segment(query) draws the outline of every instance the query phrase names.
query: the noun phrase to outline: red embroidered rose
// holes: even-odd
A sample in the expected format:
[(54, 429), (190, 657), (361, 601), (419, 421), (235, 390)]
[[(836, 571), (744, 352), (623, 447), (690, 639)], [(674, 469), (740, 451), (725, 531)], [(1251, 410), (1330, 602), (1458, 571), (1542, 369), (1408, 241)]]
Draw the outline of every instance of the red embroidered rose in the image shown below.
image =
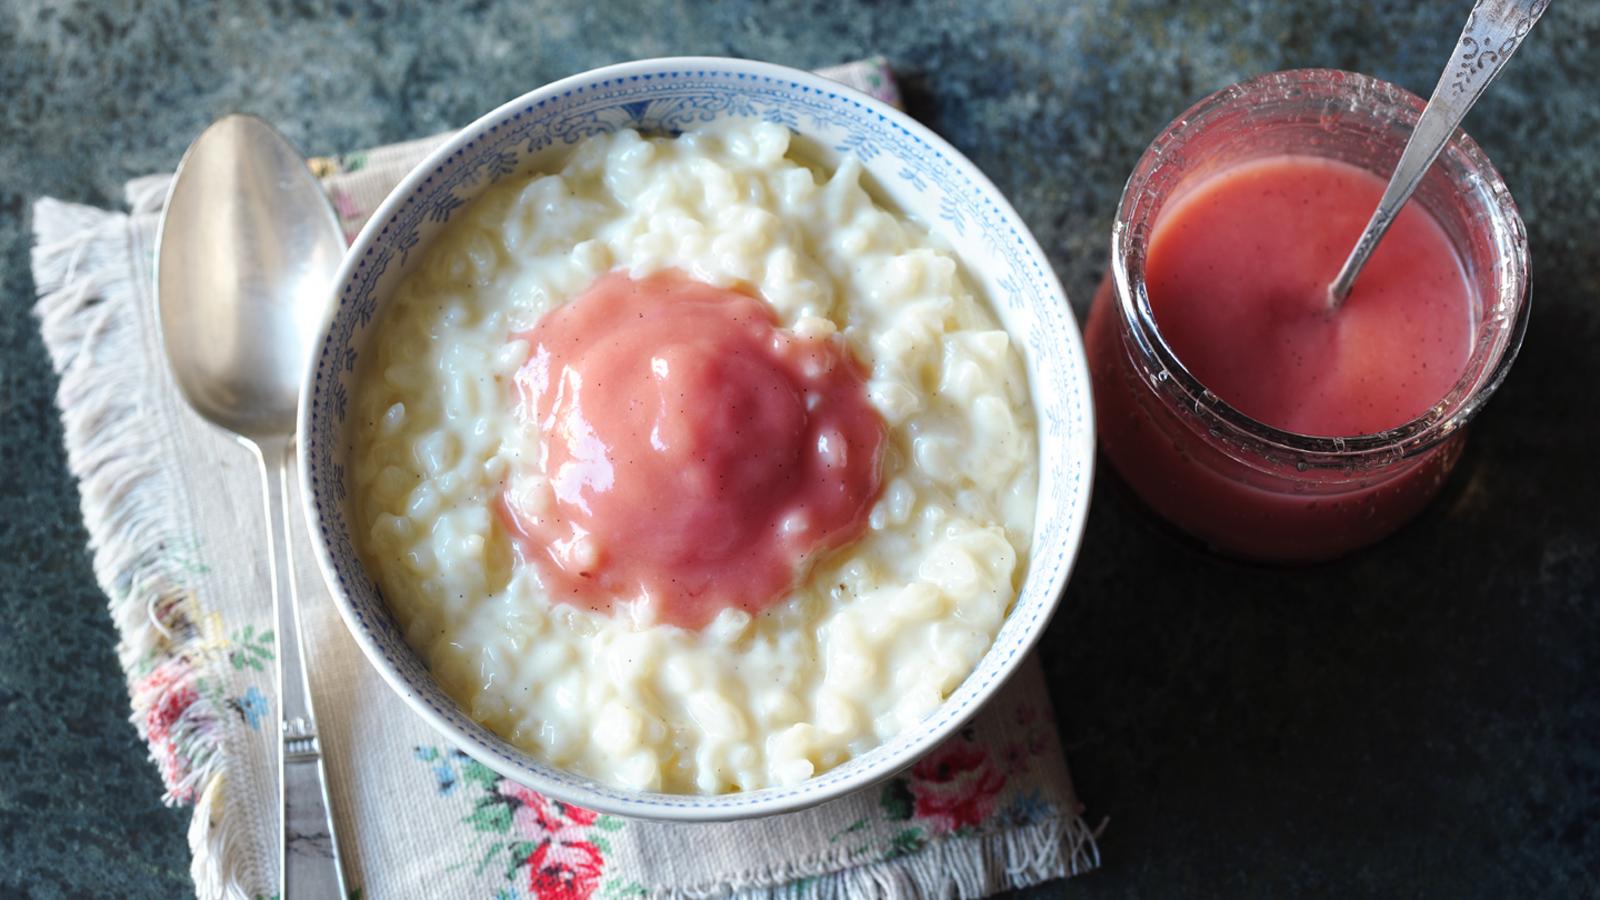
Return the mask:
[(197, 692), (191, 687), (186, 685), (173, 689), (169, 689), (162, 693), (156, 703), (147, 711), (146, 722), (148, 738), (152, 742), (165, 740), (169, 736), (171, 727), (180, 719), (183, 714), (198, 698)]
[[(181, 802), (191, 802), (194, 795), (193, 785), (187, 783), (189, 776), (189, 760), (184, 756), (174, 729), (199, 699), (192, 667), (184, 657), (176, 657), (163, 663), (137, 682), (133, 692), (135, 705), (143, 707), (143, 732), (153, 758), (159, 764), (169, 799)], [(187, 727), (191, 731), (204, 727), (204, 722), (193, 722)]]
[(549, 800), (541, 794), (523, 785), (507, 780), (501, 780), (497, 788), (501, 795), (513, 800), (513, 822), (518, 833), (524, 837), (532, 840), (559, 835), (565, 826), (558, 813), (557, 804)]
[(571, 841), (582, 837), (581, 829), (595, 824), (599, 814), (582, 807), (552, 800), (526, 786), (507, 780), (501, 780), (496, 790), (503, 796), (513, 800), (513, 822), (518, 832), (524, 837), (534, 840), (546, 837), (559, 841)]
[(192, 802), (194, 798), (194, 786), (184, 783), (188, 775), (188, 761), (179, 755), (176, 744), (170, 741), (150, 744), (152, 757), (158, 761), (162, 778), (172, 799), (184, 803)]
[(552, 840), (543, 842), (533, 851), (528, 860), (531, 892), (540, 900), (587, 900), (598, 885), (604, 868), (604, 860), (598, 848), (588, 841), (562, 842)]
[(993, 810), (996, 798), (1006, 784), (1006, 775), (995, 766), (984, 747), (967, 740), (959, 738), (948, 742), (913, 767), (909, 787), (915, 802), (914, 815), (937, 834), (980, 824)]
[(167, 741), (172, 727), (198, 698), (198, 694), (192, 685), (191, 671), (181, 658), (162, 665), (147, 675), (135, 691), (136, 695), (146, 698), (145, 725), (146, 739), (153, 745)]
[(599, 814), (591, 810), (572, 804), (558, 803), (566, 819), (575, 825), (587, 827), (596, 823)]

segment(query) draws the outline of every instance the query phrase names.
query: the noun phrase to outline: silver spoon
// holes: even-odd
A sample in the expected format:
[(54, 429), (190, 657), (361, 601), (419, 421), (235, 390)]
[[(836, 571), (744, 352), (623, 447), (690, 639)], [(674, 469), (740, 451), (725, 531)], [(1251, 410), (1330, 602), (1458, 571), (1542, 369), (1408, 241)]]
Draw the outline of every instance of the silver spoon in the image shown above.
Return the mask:
[(1476, 103), (1547, 8), (1552, 0), (1478, 0), (1467, 20), (1454, 51), (1407, 144), (1374, 213), (1329, 290), (1329, 307), (1335, 309), (1344, 301), (1372, 253), (1468, 111)]
[(345, 248), (338, 219), (304, 159), (288, 141), (261, 119), (233, 114), (216, 121), (195, 140), (179, 164), (160, 225), (156, 274), (161, 330), (171, 370), (184, 397), (203, 418), (232, 433), (254, 453), (260, 469), (268, 521), (271, 586), (278, 639), (280, 766), (280, 896), (288, 900), (346, 897), (306, 677), (292, 564), (288, 491), (299, 388), (315, 332), (327, 310), (335, 274)]

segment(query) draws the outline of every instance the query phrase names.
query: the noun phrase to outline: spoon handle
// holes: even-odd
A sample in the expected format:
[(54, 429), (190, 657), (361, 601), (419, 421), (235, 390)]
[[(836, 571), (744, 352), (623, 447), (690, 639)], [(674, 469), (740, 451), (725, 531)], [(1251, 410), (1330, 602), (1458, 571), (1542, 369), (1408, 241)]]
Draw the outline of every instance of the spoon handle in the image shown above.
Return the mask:
[(1376, 209), (1353, 250), (1329, 289), (1330, 306), (1335, 307), (1342, 303), (1367, 260), (1467, 112), (1475, 104), (1549, 5), (1551, 0), (1478, 0), (1467, 20), (1454, 51), (1407, 144)]
[(278, 631), (278, 682), (281, 707), (278, 721), (281, 740), (279, 771), (281, 821), (283, 826), (280, 836), (280, 897), (284, 900), (315, 900), (346, 897), (339, 851), (330, 810), (328, 783), (315, 724), (307, 677), (302, 661), (304, 644), (301, 631), (297, 588), (293, 573), (289, 485), (292, 471), (290, 441), (268, 443), (257, 448), (269, 521), (269, 554), (272, 560), (272, 596)]

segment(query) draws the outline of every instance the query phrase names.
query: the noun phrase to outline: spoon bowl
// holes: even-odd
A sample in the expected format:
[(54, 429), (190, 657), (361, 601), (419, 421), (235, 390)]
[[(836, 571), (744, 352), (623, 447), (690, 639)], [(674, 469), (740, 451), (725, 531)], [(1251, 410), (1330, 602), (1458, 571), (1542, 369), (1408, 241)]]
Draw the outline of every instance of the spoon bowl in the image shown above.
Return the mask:
[(343, 256), (344, 243), (337, 215), (298, 151), (266, 122), (252, 116), (230, 115), (215, 122), (195, 140), (179, 165), (162, 222), (156, 271), (161, 329), (172, 373), (183, 395), (202, 417), (229, 431), (253, 440), (290, 437), (294, 430), (299, 391), (314, 335), (327, 309), (328, 292)]

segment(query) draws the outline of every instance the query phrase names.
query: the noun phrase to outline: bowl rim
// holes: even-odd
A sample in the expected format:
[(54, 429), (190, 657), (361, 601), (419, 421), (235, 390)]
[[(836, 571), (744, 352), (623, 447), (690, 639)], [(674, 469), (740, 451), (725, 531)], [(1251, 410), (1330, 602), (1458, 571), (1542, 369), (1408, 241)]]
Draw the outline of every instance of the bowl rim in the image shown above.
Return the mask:
[[(665, 794), (608, 787), (617, 793), (637, 795), (620, 800), (579, 785), (553, 783), (531, 766), (518, 767), (443, 717), (385, 657), (373, 634), (360, 623), (335, 568), (313, 487), (311, 453), (297, 452), (300, 503), (319, 571), (346, 627), (366, 659), (410, 709), (466, 753), (498, 773), (553, 798), (604, 813), (646, 820), (689, 822), (733, 821), (797, 811), (870, 787), (908, 768), (967, 724), (1017, 672), (1057, 611), (1085, 535), (1096, 463), (1093, 393), (1079, 325), (1059, 278), (1038, 241), (1006, 197), (972, 161), (936, 133), (897, 108), (817, 74), (777, 64), (731, 57), (670, 56), (645, 58), (594, 68), (548, 83), (502, 103), (452, 134), (407, 173), (371, 214), (348, 248), (329, 292), (330, 307), (319, 326), (301, 386), (296, 442), (310, 433), (319, 358), (332, 337), (335, 304), (361, 264), (366, 249), (378, 241), (382, 226), (426, 181), (430, 173), (518, 109), (588, 84), (671, 69), (691, 68), (780, 79), (831, 95), (840, 94), (945, 156), (998, 211), (1000, 220), (1014, 229), (1026, 255), (1036, 261), (1046, 292), (1063, 310), (1068, 353), (1062, 361), (1069, 382), (1077, 382), (1089, 411), (1064, 441), (1065, 452), (1082, 460), (1082, 501), (1066, 511), (1061, 534), (1061, 566), (1044, 605), (989, 682), (978, 687), (963, 710), (917, 735), (901, 751), (846, 777), (808, 791), (799, 785), (763, 788), (734, 795)], [(740, 795), (754, 799), (739, 805), (718, 805), (714, 801)], [(555, 767), (519, 750), (530, 764)], [(1025, 362), (1033, 392), (1035, 368)], [(1029, 553), (1030, 567), (1039, 557), (1037, 545)], [(655, 797), (673, 797), (672, 805), (653, 801)], [(782, 790), (780, 795), (762, 799), (762, 792)], [(1038, 449), (1041, 468), (1046, 464), (1041, 441)], [(997, 650), (992, 642), (984, 657)]]

